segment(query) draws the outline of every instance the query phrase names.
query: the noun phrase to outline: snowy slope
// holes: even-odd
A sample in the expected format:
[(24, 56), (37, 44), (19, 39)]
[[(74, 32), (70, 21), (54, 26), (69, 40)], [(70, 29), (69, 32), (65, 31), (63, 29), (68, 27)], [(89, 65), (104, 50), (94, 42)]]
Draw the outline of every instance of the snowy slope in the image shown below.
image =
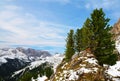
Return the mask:
[(6, 58), (13, 59), (17, 58), (21, 60), (28, 61), (28, 58), (26, 54), (25, 56), (25, 54), (21, 52), (16, 49), (8, 48), (4, 49), (0, 49), (0, 64), (5, 63), (7, 62)]
[[(120, 61), (117, 61), (115, 65), (111, 66), (110, 65), (106, 71), (106, 73), (110, 76), (112, 80), (116, 81), (120, 81)], [(116, 48), (120, 55), (120, 36), (116, 39), (115, 46), (116, 44)]]
[(37, 67), (43, 63), (47, 62), (52, 64), (53, 68), (55, 69), (61, 62), (64, 57), (64, 56), (60, 54), (57, 54), (50, 57), (42, 58), (40, 59), (42, 60), (38, 60), (30, 63), (30, 65), (28, 67), (31, 69), (35, 68), (36, 67)]
[(39, 66), (43, 63), (47, 62), (51, 64), (53, 67), (53, 68), (55, 72), (56, 68), (61, 62), (64, 57), (65, 56), (61, 54), (57, 54), (50, 57), (42, 58), (41, 59), (30, 63), (30, 65), (18, 71), (14, 72), (13, 76), (14, 76), (19, 73), (23, 71), (27, 68), (29, 68), (31, 70)]
[(116, 81), (120, 81), (120, 61), (117, 61), (115, 65), (111, 66), (110, 65), (107, 71), (106, 69), (106, 72), (112, 80)]
[(54, 71), (55, 71), (57, 66), (60, 64), (64, 57), (64, 55), (60, 54), (56, 54), (56, 55), (51, 56), (53, 57), (46, 57), (46, 61), (52, 63), (53, 65)]
[[(111, 66), (109, 66), (107, 70), (106, 69), (106, 73), (110, 76), (110, 78), (115, 81), (120, 81), (120, 61), (117, 61), (115, 65)], [(116, 44), (116, 48), (120, 55), (120, 36), (116, 39), (115, 46)]]

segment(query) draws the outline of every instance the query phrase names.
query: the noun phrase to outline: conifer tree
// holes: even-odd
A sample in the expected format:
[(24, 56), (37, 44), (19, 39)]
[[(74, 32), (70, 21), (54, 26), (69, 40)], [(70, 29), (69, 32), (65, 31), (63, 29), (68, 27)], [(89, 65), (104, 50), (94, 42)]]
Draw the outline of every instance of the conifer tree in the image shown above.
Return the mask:
[(82, 49), (85, 50), (86, 48), (90, 48), (91, 38), (91, 37), (93, 33), (90, 28), (91, 27), (91, 23), (89, 18), (87, 18), (82, 28), (82, 37), (83, 35), (82, 40), (82, 47), (83, 45)]
[(74, 30), (70, 30), (70, 33), (69, 31), (68, 36), (66, 40), (67, 44), (66, 45), (65, 57), (67, 61), (69, 61), (75, 52), (74, 47)]
[(77, 30), (74, 36), (75, 38), (75, 51), (80, 52), (82, 49), (82, 31), (81, 30), (83, 29), (77, 29)]
[(112, 36), (112, 34), (110, 32), (110, 28), (111, 28), (109, 24), (108, 23), (110, 19), (109, 18), (105, 18), (105, 15), (102, 9), (95, 9), (91, 15), (90, 22), (90, 30), (92, 31), (91, 38), (90, 36), (91, 40), (90, 44), (92, 52), (94, 53), (96, 57), (99, 62), (100, 65), (106, 64), (110, 64), (111, 65), (115, 64), (115, 63), (117, 59), (117, 55), (115, 54), (113, 54), (113, 52), (115, 49), (115, 44), (113, 40), (111, 40)]
[(84, 24), (82, 28), (81, 29), (77, 29), (76, 33), (75, 34), (75, 49), (78, 53), (79, 52), (83, 50), (85, 50), (85, 49), (90, 47), (90, 43), (91, 39), (90, 40), (92, 33), (92, 31), (90, 29), (90, 20), (88, 17)]

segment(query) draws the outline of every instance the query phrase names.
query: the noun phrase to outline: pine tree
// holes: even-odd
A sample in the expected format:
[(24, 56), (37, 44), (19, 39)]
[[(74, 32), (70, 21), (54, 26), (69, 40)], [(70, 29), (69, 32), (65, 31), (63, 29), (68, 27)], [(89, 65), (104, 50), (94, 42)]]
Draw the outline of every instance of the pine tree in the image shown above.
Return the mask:
[(78, 53), (79, 52), (88, 48), (90, 48), (90, 44), (92, 32), (90, 29), (90, 20), (88, 17), (84, 24), (82, 28), (81, 29), (77, 29), (77, 30), (75, 34), (75, 49)]
[(112, 34), (110, 32), (110, 28), (111, 28), (109, 24), (108, 23), (110, 19), (109, 18), (105, 18), (105, 15), (102, 9), (95, 9), (91, 15), (90, 22), (90, 30), (92, 31), (91, 38), (90, 36), (91, 40), (90, 45), (93, 53), (94, 53), (99, 62), (100, 65), (106, 64), (110, 64), (111, 65), (115, 64), (115, 63), (117, 59), (117, 55), (115, 54), (113, 54), (113, 52), (115, 49), (115, 44), (113, 40), (111, 40), (112, 36)]
[(93, 33), (90, 28), (91, 27), (91, 23), (89, 18), (87, 18), (82, 28), (82, 47), (83, 45), (82, 49), (84, 50), (88, 48), (90, 48), (91, 38), (91, 37)]
[(70, 34), (69, 32), (68, 35), (66, 42), (67, 42), (66, 46), (65, 57), (67, 61), (69, 61), (75, 52), (74, 47), (74, 30), (70, 30)]
[(82, 33), (81, 29), (77, 29), (77, 30), (74, 36), (75, 38), (75, 51), (80, 52), (82, 49)]

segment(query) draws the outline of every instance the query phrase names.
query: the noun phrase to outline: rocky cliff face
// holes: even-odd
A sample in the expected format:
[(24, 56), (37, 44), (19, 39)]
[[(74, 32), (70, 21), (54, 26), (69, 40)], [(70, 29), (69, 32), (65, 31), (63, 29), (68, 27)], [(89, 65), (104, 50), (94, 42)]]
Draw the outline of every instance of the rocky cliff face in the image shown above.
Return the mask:
[(118, 51), (118, 58), (120, 61), (120, 54), (119, 56), (120, 50), (120, 17), (118, 21), (118, 22), (114, 24), (113, 28), (112, 28), (111, 32), (113, 35), (113, 40), (115, 40), (116, 54)]
[(112, 34), (114, 34), (114, 39), (115, 39), (119, 38), (117, 37), (120, 36), (120, 18), (117, 23), (115, 23), (112, 30), (111, 31)]

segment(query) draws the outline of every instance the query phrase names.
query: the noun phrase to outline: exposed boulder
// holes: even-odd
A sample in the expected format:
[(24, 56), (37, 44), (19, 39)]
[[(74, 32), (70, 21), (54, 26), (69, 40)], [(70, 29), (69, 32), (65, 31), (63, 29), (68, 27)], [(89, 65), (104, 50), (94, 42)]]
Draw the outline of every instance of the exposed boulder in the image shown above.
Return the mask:
[(77, 54), (73, 55), (72, 59), (70, 60), (72, 61), (66, 62), (64, 59), (58, 67), (57, 66), (56, 73), (51, 77), (50, 81), (106, 81), (106, 79), (104, 75), (104, 68), (99, 65), (97, 60), (96, 60), (94, 55), (90, 53), (85, 50), (86, 51), (83, 51)]

